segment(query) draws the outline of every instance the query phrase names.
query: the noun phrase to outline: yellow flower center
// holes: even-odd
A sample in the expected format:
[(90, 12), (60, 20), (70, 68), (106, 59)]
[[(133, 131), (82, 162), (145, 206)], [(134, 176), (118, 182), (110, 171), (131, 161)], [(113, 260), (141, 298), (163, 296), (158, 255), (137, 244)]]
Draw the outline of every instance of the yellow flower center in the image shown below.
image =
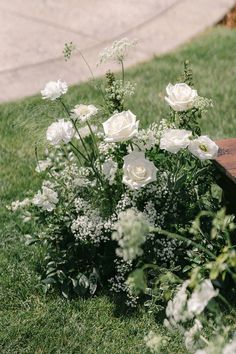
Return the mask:
[(206, 145), (202, 144), (200, 144), (199, 147), (202, 151), (207, 152), (208, 150)]

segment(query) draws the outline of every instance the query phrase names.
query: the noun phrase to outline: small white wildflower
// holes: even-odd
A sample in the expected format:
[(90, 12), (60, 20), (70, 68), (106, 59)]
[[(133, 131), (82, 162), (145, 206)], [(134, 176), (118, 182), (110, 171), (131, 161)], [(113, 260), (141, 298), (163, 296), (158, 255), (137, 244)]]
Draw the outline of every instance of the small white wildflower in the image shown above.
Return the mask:
[(75, 134), (75, 131), (73, 125), (70, 121), (66, 121), (63, 119), (61, 119), (56, 122), (53, 122), (48, 128), (46, 134), (47, 139), (51, 145), (58, 145), (62, 143), (63, 142), (67, 144), (68, 143), (69, 143)]
[(37, 167), (35, 169), (36, 172), (40, 173), (44, 171), (49, 167), (53, 164), (52, 163), (51, 159), (47, 158), (46, 160), (39, 160), (37, 164)]
[(159, 353), (160, 348), (162, 343), (162, 337), (159, 335), (158, 335), (152, 331), (150, 331), (144, 338), (145, 343), (148, 348), (151, 352), (152, 353)]
[(48, 82), (43, 90), (41, 90), (42, 98), (45, 99), (49, 99), (53, 101), (54, 100), (58, 98), (62, 95), (66, 93), (68, 89), (66, 82), (63, 82), (60, 80), (56, 81), (52, 81)]
[(74, 107), (71, 112), (72, 113), (71, 117), (74, 119), (78, 119), (82, 122), (86, 122), (88, 119), (97, 114), (98, 110), (94, 105), (89, 105), (79, 104)]
[(174, 85), (170, 84), (166, 87), (167, 97), (165, 97), (166, 102), (171, 106), (173, 110), (178, 111), (185, 111), (192, 108), (194, 105), (195, 101), (198, 96), (197, 91), (193, 89), (185, 83), (178, 83)]
[(156, 174), (157, 170), (153, 162), (145, 158), (144, 152), (141, 152), (134, 151), (124, 157), (123, 176), (123, 183), (127, 185), (130, 189), (139, 189), (152, 182), (156, 180)]
[(52, 189), (45, 186), (42, 186), (42, 192), (40, 191), (35, 195), (32, 201), (33, 204), (37, 206), (43, 208), (41, 209), (46, 210), (50, 212), (55, 208), (55, 206), (58, 202), (59, 201), (57, 192), (53, 191)]
[(208, 278), (201, 283), (200, 288), (194, 291), (188, 301), (187, 306), (189, 312), (195, 315), (199, 315), (204, 309), (212, 298), (217, 296), (219, 292), (219, 290), (215, 290), (211, 282)]
[(109, 182), (109, 183), (111, 186), (114, 182), (115, 177), (118, 165), (117, 163), (110, 158), (109, 157), (104, 163), (102, 167), (102, 171), (105, 177)]
[(182, 149), (186, 148), (189, 144), (190, 142), (189, 138), (191, 137), (192, 133), (192, 132), (187, 130), (181, 129), (166, 129), (163, 133), (160, 140), (160, 149), (168, 151), (175, 154), (181, 149)]
[(114, 227), (115, 231), (112, 235), (112, 239), (118, 242), (119, 247), (116, 251), (117, 255), (122, 258), (126, 261), (131, 261), (137, 257), (142, 255), (143, 251), (140, 246), (145, 242), (147, 234), (149, 230), (149, 226), (144, 218), (142, 213), (139, 213), (131, 209), (129, 209), (124, 212), (121, 212), (118, 216), (118, 220)]
[(200, 160), (204, 160), (213, 159), (217, 157), (218, 150), (219, 148), (215, 142), (211, 140), (208, 136), (200, 136), (200, 137), (191, 141), (188, 147), (189, 151), (195, 156), (199, 158)]
[(27, 207), (31, 204), (31, 200), (29, 198), (25, 198), (25, 199), (21, 201), (17, 200), (12, 202), (10, 206), (7, 206), (7, 209), (12, 211), (14, 212), (18, 210), (19, 209), (21, 209)]
[(112, 60), (119, 63), (123, 61), (127, 57), (128, 53), (128, 49), (132, 48), (133, 47), (137, 44), (136, 40), (131, 41), (126, 38), (122, 38), (122, 39), (113, 42), (113, 43), (110, 47), (106, 48), (99, 54), (100, 64), (106, 62), (110, 60)]

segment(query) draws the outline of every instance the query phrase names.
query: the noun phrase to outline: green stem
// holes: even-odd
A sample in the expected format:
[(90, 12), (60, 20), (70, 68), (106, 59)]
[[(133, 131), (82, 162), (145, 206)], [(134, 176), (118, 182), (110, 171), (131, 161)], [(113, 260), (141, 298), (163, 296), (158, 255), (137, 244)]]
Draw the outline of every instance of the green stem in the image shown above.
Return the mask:
[(122, 82), (124, 86), (125, 77), (125, 73), (123, 60), (121, 60), (122, 75)]

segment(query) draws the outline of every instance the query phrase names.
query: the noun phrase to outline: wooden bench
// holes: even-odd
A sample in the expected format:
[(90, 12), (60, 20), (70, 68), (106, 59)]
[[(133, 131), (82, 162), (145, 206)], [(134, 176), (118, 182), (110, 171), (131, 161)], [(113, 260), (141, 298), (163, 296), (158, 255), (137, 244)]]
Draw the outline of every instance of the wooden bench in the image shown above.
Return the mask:
[(223, 196), (228, 212), (236, 214), (236, 138), (230, 139), (224, 139), (215, 142), (219, 147), (219, 151), (218, 156), (215, 162), (218, 172), (219, 170), (218, 182), (223, 190)]

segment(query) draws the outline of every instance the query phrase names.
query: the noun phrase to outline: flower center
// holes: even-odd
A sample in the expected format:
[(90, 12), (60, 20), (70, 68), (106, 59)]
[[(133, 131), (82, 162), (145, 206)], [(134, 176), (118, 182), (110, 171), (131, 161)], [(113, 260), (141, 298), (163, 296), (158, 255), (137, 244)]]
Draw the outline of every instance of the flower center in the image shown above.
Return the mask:
[(203, 152), (207, 152), (208, 150), (206, 145), (204, 144), (200, 144), (199, 147)]

